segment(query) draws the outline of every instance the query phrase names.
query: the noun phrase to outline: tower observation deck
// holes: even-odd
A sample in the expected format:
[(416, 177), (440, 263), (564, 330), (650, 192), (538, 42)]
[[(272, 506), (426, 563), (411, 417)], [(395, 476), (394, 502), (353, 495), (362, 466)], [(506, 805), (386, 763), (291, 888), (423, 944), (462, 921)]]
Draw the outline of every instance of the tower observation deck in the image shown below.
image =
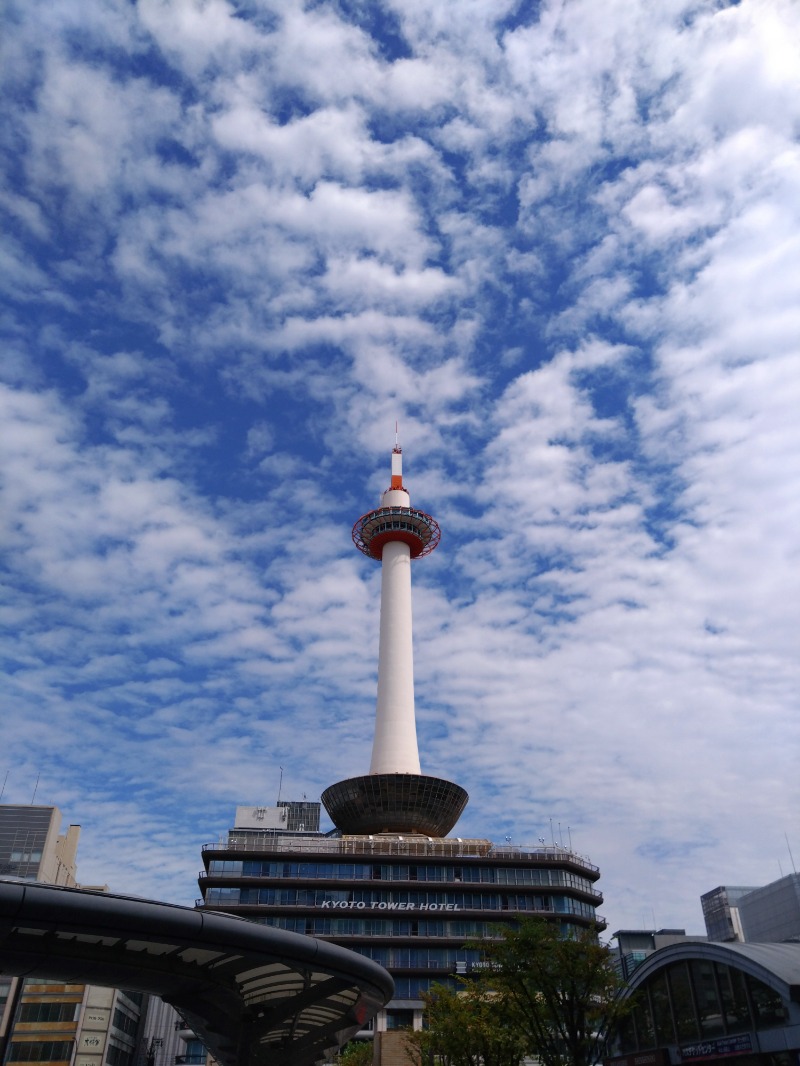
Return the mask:
[(362, 553), (382, 563), (378, 683), (374, 741), (369, 775), (344, 780), (327, 788), (321, 798), (334, 824), (346, 834), (393, 832), (421, 833), (443, 838), (453, 828), (469, 798), (465, 790), (452, 782), (421, 774), (416, 732), (412, 644), (411, 561), (428, 555), (439, 545), (440, 527), (431, 516), (410, 506), (410, 497), (402, 482), (402, 451), (397, 444), (392, 453), (391, 485), (382, 495), (379, 507), (359, 518), (353, 529), (353, 541)]

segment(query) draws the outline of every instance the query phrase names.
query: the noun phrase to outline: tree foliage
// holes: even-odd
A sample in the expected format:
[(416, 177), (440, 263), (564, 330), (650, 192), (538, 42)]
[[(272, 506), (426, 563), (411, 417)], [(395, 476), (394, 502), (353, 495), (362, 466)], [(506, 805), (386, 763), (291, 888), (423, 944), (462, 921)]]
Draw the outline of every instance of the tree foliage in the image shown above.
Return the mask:
[(501, 998), (473, 982), (464, 982), (461, 991), (435, 984), (428, 993), (423, 994), (427, 1029), (407, 1034), (407, 1047), (418, 1066), (430, 1066), (433, 1062), (441, 1066), (518, 1066), (524, 1054), (524, 1044), (519, 1034), (505, 1015)]
[(544, 1066), (592, 1066), (602, 1058), (614, 1030), (630, 1009), (630, 1003), (619, 996), (624, 983), (617, 975), (610, 949), (599, 942), (594, 929), (563, 936), (558, 925), (541, 919), (524, 919), (517, 929), (504, 929), (501, 940), (480, 942), (487, 965), (479, 983), (487, 990), (491, 989), (503, 1002), (503, 1014), (524, 1039), (527, 1054), (537, 1056)]
[(354, 1040), (349, 1042), (342, 1048), (337, 1057), (338, 1066), (372, 1066), (373, 1060), (373, 1046), (371, 1041), (363, 1040)]

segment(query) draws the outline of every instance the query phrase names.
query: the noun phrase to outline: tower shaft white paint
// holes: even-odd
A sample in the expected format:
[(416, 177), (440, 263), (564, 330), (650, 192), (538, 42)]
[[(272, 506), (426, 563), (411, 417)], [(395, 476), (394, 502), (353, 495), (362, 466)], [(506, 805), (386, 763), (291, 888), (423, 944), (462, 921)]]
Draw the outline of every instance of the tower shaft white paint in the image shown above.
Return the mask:
[(382, 564), (377, 706), (370, 773), (336, 783), (325, 790), (321, 799), (337, 828), (347, 834), (404, 833), (446, 838), (468, 801), (467, 792), (455, 783), (421, 774), (416, 732), (412, 635), (411, 562), (434, 552), (440, 541), (441, 531), (433, 516), (410, 506), (410, 498), (402, 483), (402, 454), (397, 439), (392, 454), (391, 487), (383, 493), (378, 507), (362, 515), (352, 527), (353, 544), (368, 557)]
[[(378, 678), (375, 731), (370, 774), (403, 773), (419, 775), (421, 771), (416, 734), (412, 634), (411, 559), (409, 545), (400, 541), (391, 541), (383, 547), (382, 568)], [(383, 506), (408, 505), (386, 498), (408, 494), (394, 490), (384, 494)]]

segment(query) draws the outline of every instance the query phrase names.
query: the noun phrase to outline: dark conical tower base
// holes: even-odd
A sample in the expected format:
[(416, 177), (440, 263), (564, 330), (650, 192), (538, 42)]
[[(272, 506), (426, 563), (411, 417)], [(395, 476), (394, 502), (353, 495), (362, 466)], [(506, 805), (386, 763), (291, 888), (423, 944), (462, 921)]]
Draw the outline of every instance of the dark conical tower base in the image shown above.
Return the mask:
[(348, 779), (332, 785), (322, 793), (322, 802), (335, 825), (344, 833), (358, 835), (387, 832), (414, 833), (443, 838), (453, 829), (468, 801), (468, 793), (457, 784), (441, 779), (420, 775), (398, 773), (394, 774), (373, 774)]

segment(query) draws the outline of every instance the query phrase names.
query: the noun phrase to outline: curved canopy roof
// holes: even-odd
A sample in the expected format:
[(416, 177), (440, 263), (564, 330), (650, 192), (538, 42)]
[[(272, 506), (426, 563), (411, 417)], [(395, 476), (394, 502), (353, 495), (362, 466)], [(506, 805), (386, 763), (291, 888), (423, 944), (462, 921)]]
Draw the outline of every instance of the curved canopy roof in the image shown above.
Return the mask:
[(373, 961), (340, 947), (231, 916), (130, 897), (16, 881), (0, 880), (0, 974), (34, 976), (63, 982), (100, 984), (156, 994), (178, 1009), (222, 1066), (297, 1066), (317, 1060), (325, 1049), (351, 1037), (393, 995), (393, 979)]
[(685, 959), (705, 959), (722, 963), (748, 973), (776, 991), (784, 998), (800, 1002), (800, 943), (729, 943), (694, 941), (689, 941), (663, 947), (646, 958), (633, 972), (625, 994), (630, 994), (663, 967), (673, 962)]

